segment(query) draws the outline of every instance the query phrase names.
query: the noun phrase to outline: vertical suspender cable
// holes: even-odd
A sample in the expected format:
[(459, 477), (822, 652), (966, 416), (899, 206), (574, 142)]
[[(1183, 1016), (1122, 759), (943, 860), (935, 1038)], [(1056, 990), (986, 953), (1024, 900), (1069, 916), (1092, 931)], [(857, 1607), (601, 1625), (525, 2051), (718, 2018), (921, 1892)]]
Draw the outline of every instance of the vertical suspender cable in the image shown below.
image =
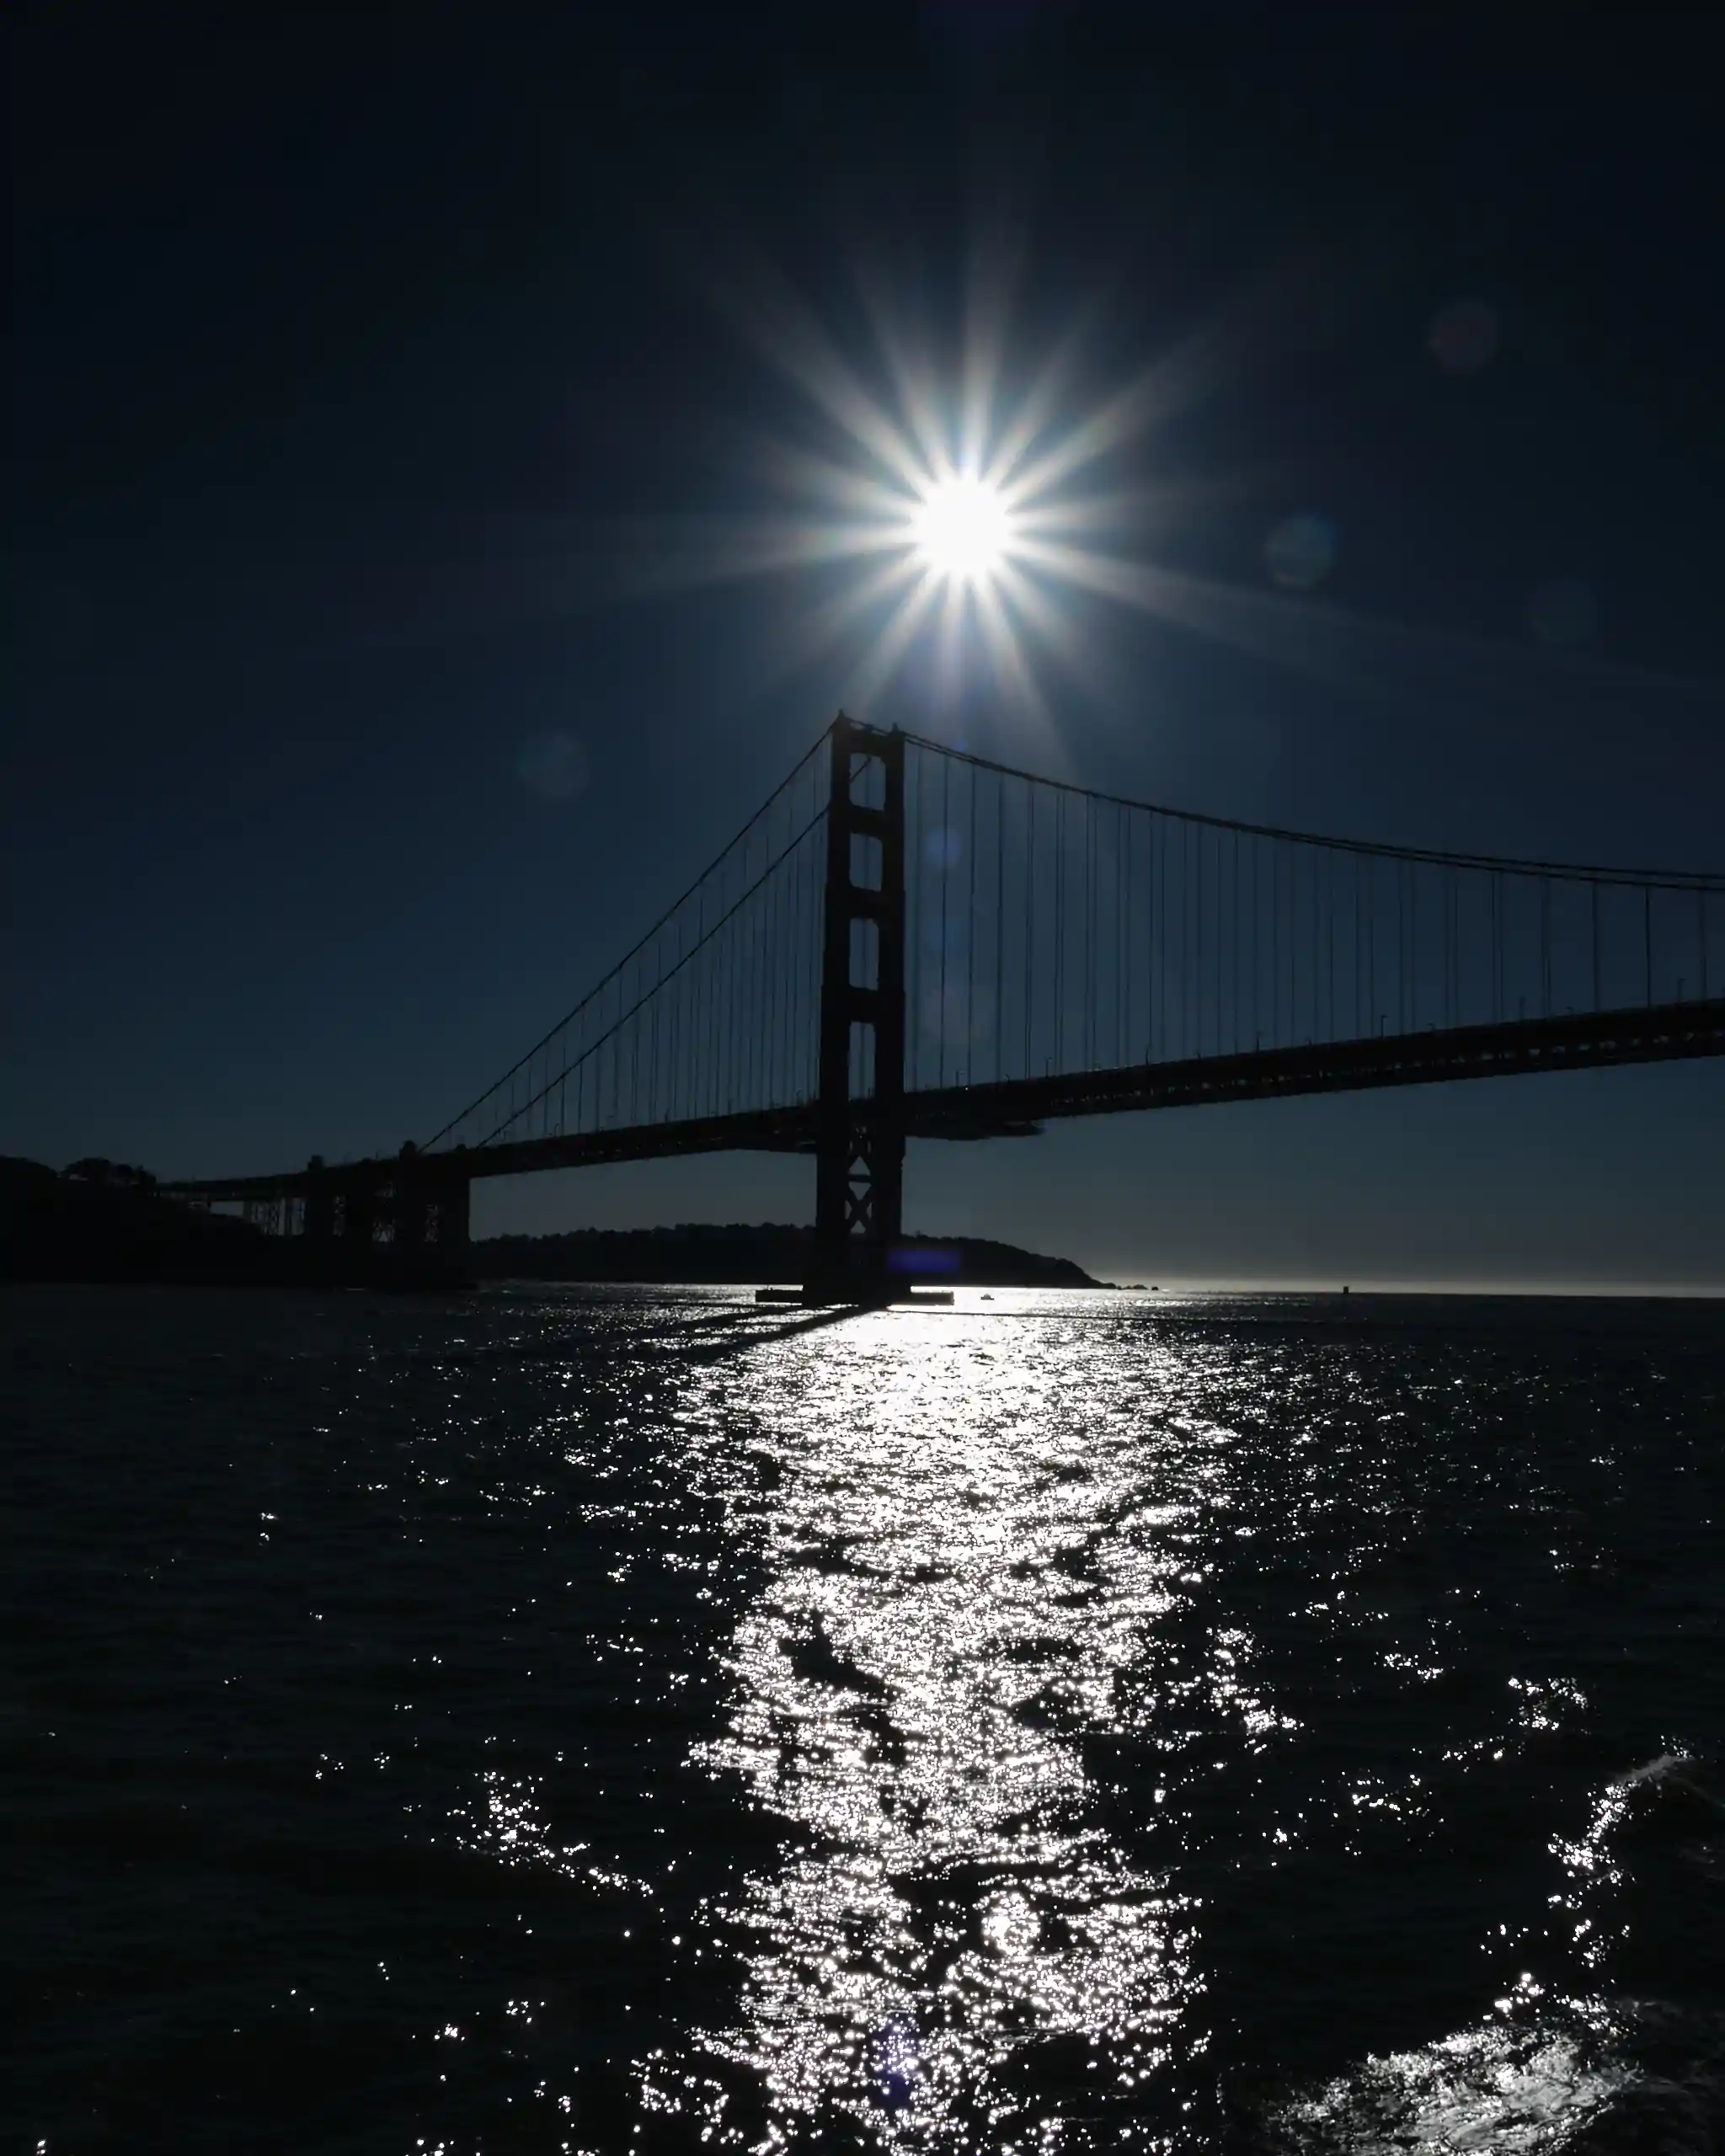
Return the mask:
[[(781, 1049), (781, 1031), (778, 1022), (782, 977), (781, 951), (781, 878), (775, 870), (764, 896), (766, 910), (767, 976), (766, 1004), (766, 1071), (761, 1107), (777, 1105), (778, 1098), (778, 1069)], [(774, 858), (774, 850), (769, 843), (769, 859)]]
[(1005, 777), (997, 775), (996, 783), (996, 867), (995, 901), (995, 944), (996, 973), (994, 1016), (994, 1065), (996, 1081), (1005, 1078), (1004, 1058), (1005, 1017), (1004, 995), (1004, 949), (1005, 931), (1004, 876), (1005, 854)]
[(1055, 940), (1054, 968), (1055, 1020), (1053, 1063), (1064, 1069), (1065, 1002), (1064, 998), (1065, 891), (1065, 793), (1055, 794)]
[(1242, 921), (1242, 884), (1240, 859), (1240, 833), (1236, 827), (1232, 835), (1233, 877), (1232, 931), (1235, 960), (1231, 996), (1231, 1049), (1236, 1054), (1239, 1054), (1242, 1011), (1241, 975), (1245, 945)]
[(1255, 835), (1251, 842), (1252, 881), (1252, 1011), (1253, 1048), (1255, 1052), (1263, 1044), (1260, 1018), (1260, 977), (1261, 970), (1258, 937), (1261, 916), (1260, 890), (1260, 841)]
[(1035, 910), (1037, 907), (1037, 795), (1034, 784), (1024, 780), (1024, 1075), (1031, 1075), (1031, 1028), (1035, 1013)]
[(1364, 1036), (1361, 1022), (1362, 968), (1360, 883), (1362, 857), (1356, 853), (1353, 857), (1353, 949), (1354, 966), (1353, 1036), (1357, 1039)]
[(1114, 1060), (1115, 1067), (1123, 1067), (1128, 1059), (1129, 1017), (1127, 1008), (1130, 979), (1127, 958), (1130, 913), (1130, 873), (1131, 833), (1130, 812), (1123, 806), (1117, 809), (1114, 866), (1115, 928), (1115, 1043)]
[(1179, 821), (1180, 851), (1178, 879), (1180, 904), (1179, 944), (1180, 990), (1178, 1052), (1183, 1059), (1192, 1054), (1191, 1025), (1192, 1006), (1191, 997), (1192, 970), (1190, 951), (1194, 910), (1191, 889), (1189, 830), (1183, 816)]
[(1593, 1007), (1596, 1013), (1602, 1008), (1599, 889), (1598, 878), (1590, 881), (1591, 960)]
[(977, 943), (976, 875), (977, 790), (980, 781), (977, 768), (972, 766), (969, 773), (969, 906), (965, 932), (966, 964), (965, 1028), (965, 1083), (974, 1083), (973, 1062), (976, 1037), (974, 973)]
[(1084, 953), (1085, 1059), (1087, 1070), (1096, 1069), (1096, 999), (1097, 989), (1097, 821), (1095, 800), (1087, 796), (1085, 804), (1084, 846), (1085, 912), (1083, 918)]
[(948, 1026), (948, 892), (952, 835), (949, 803), (950, 760), (943, 758), (942, 770), (941, 896), (938, 1045), (938, 1083), (943, 1088), (946, 1081), (946, 1052)]
[(925, 753), (919, 749), (911, 753), (907, 777), (912, 829), (907, 874), (907, 890), (912, 975), (910, 1015), (911, 1083), (913, 1090), (921, 1086), (922, 978), (925, 930), (923, 918), (924, 884), (927, 848), (924, 830), (924, 787)]
[(1204, 1051), (1202, 998), (1203, 979), (1204, 828), (1199, 825), (1194, 827), (1197, 851), (1194, 881), (1194, 946), (1193, 968), (1194, 1051), (1200, 1057)]
[(1163, 982), (1162, 960), (1166, 893), (1166, 849), (1162, 816), (1153, 812), (1150, 834), (1151, 853), (1149, 877), (1151, 896), (1151, 922), (1147, 949), (1148, 1022), (1153, 1060), (1161, 1060), (1164, 1051), (1163, 1027)]
[(1417, 939), (1419, 887), (1417, 867), (1409, 862), (1407, 875), (1407, 1031), (1418, 1031), (1418, 974)]

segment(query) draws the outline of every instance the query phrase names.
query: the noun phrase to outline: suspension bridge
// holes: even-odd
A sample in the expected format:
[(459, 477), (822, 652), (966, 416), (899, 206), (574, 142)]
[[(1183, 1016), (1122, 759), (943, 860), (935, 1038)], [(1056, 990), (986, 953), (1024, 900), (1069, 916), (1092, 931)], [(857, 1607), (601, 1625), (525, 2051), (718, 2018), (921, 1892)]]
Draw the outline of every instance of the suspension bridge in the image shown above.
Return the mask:
[(302, 1236), (355, 1273), (361, 1257), (435, 1273), (461, 1263), (474, 1179), (670, 1155), (743, 1150), (812, 1155), (817, 1166), (812, 1299), (875, 1301), (897, 1286), (907, 1139), (975, 1140), (1031, 1135), (1054, 1118), (1719, 1054), (1725, 1048), (1725, 876), (1506, 859), (1327, 838), (1174, 810), (1048, 779), (841, 715), (744, 829), (579, 1003), (438, 1132), (393, 1155), (163, 1187), (191, 1203), (236, 1203), (273, 1233)]

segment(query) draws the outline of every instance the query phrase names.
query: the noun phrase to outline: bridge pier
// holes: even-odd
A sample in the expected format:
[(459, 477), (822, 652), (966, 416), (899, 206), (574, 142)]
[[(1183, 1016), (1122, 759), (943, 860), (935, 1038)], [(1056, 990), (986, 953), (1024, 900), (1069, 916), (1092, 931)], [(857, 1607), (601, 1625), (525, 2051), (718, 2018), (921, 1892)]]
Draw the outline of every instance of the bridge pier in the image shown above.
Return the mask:
[(471, 1244), (471, 1178), (464, 1176), (447, 1176), (436, 1185), (435, 1240), (440, 1251), (452, 1256), (459, 1254), (464, 1262)]
[(339, 1194), (337, 1230), (349, 1252), (368, 1256), (376, 1241), (379, 1215), (379, 1194), (377, 1184), (355, 1178), (347, 1181)]
[(470, 1241), (471, 1178), (403, 1148), (389, 1202), (395, 1248), (401, 1252), (433, 1252), (440, 1257), (464, 1257)]
[(303, 1193), (302, 1234), (308, 1246), (320, 1248), (329, 1245), (334, 1241), (335, 1187), (321, 1157), (315, 1157), (308, 1165)]
[(466, 1278), (470, 1259), (470, 1177), (406, 1149), (392, 1164), (368, 1163), (370, 1172), (326, 1168), (319, 1160), (309, 1164), (302, 1185), (302, 1234), (312, 1277), (354, 1284), (457, 1284)]
[(844, 1302), (887, 1301), (899, 1286), (891, 1264), (902, 1233), (905, 1016), (905, 766), (903, 736), (859, 725), (841, 714), (830, 733), (820, 1024), (814, 1256), (805, 1291), (811, 1299)]

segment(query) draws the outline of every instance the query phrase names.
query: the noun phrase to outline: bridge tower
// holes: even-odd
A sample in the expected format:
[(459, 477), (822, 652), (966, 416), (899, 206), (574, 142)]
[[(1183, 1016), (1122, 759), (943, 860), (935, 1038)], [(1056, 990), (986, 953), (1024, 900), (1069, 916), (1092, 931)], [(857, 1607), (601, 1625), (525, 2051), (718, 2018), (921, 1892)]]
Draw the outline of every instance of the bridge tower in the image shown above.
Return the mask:
[(901, 1235), (904, 1121), (905, 891), (904, 736), (862, 726), (841, 713), (831, 728), (820, 1023), (815, 1246), (809, 1291), (820, 1298), (841, 1301), (885, 1299), (892, 1292), (891, 1255)]

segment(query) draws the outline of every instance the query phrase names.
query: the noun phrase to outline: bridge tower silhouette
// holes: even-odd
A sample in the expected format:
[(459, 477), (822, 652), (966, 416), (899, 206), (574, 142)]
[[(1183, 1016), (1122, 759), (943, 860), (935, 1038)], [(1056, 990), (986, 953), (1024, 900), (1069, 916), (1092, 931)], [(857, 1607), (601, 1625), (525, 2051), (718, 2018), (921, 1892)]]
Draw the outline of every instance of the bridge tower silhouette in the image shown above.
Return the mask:
[(809, 1285), (812, 1294), (841, 1299), (875, 1296), (886, 1289), (902, 1233), (905, 1123), (905, 745), (903, 734), (862, 728), (841, 713), (830, 728), (820, 1012), (819, 1132), (816, 1148), (815, 1251)]

